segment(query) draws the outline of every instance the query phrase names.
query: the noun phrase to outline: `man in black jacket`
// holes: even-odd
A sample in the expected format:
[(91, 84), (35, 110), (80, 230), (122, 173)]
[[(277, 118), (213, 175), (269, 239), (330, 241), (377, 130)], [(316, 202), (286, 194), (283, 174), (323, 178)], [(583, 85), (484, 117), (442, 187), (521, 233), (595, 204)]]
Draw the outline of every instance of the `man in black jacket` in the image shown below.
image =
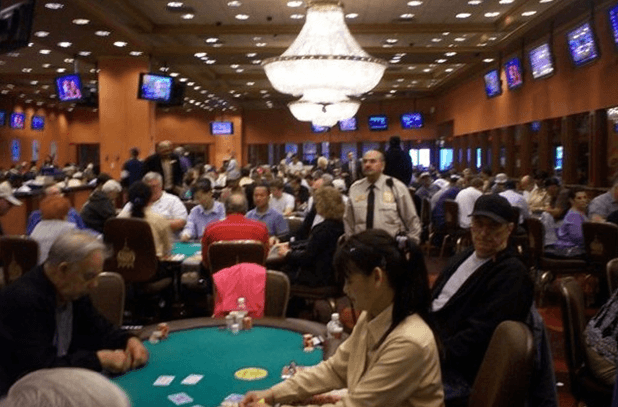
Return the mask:
[(161, 141), (157, 146), (156, 153), (146, 158), (143, 165), (142, 172), (142, 176), (147, 174), (149, 172), (158, 172), (163, 178), (163, 187), (166, 192), (178, 195), (182, 183), (183, 173), (179, 159), (180, 158), (173, 153), (172, 144), (170, 141)]
[(37, 369), (60, 367), (80, 367), (98, 371), (104, 370), (115, 373), (122, 373), (145, 364), (149, 356), (141, 342), (130, 334), (115, 327), (96, 311), (86, 293), (97, 284), (97, 276), (103, 270), (104, 248), (103, 243), (87, 233), (76, 231), (60, 237), (55, 241), (44, 264), (33, 269), (3, 291), (0, 296), (0, 394), (5, 394), (11, 385), (22, 376)]
[(392, 136), (389, 140), (389, 148), (384, 155), (385, 168), (384, 169), (384, 174), (398, 179), (407, 186), (410, 184), (412, 173), (412, 164), (410, 155), (401, 149), (401, 140), (399, 136)]
[(506, 199), (497, 194), (480, 196), (476, 201), (472, 215), (471, 231), (473, 247), (456, 257), (436, 280), (433, 290), (432, 312), (438, 336), (442, 343), (445, 353), (442, 363), (443, 381), (445, 385), (445, 398), (449, 406), (448, 400), (467, 395), (477, 373), (494, 330), (500, 322), (507, 320), (524, 321), (533, 302), (533, 284), (524, 265), (516, 256), (514, 251), (508, 247), (508, 238), (514, 227), (514, 211)]

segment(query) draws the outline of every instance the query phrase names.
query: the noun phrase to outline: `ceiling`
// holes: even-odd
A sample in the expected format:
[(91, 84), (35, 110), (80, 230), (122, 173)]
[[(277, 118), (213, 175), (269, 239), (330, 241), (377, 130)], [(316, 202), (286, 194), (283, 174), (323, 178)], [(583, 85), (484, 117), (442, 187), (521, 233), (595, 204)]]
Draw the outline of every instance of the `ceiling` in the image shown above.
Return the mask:
[[(151, 59), (151, 71), (175, 75), (187, 84), (184, 109), (228, 110), (278, 108), (293, 99), (289, 96), (278, 93), (272, 88), (260, 64), (262, 60), (282, 54), (301, 30), (306, 10), (306, 2), (283, 0), (187, 0), (172, 2), (164, 0), (37, 0), (30, 46), (0, 56), (0, 97), (9, 97), (39, 106), (71, 109), (71, 105), (58, 105), (52, 79), (61, 73), (80, 72), (88, 85), (96, 86), (96, 60), (104, 56), (122, 56)], [(390, 62), (382, 80), (364, 99), (377, 100), (420, 97), (439, 94), (465, 78), (489, 69), (510, 53), (520, 52), (524, 45), (549, 32), (552, 27), (589, 12), (593, 3), (598, 7), (601, 1), (575, 0), (349, 0), (343, 5), (348, 27), (359, 44), (370, 54)], [(3, 7), (19, 2), (2, 0)]]

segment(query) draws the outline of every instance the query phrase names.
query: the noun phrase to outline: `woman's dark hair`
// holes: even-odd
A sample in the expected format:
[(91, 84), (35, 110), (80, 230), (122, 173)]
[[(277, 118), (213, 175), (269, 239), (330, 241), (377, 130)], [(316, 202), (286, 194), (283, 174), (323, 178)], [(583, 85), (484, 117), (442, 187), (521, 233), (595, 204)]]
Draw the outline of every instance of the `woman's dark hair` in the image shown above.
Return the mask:
[(392, 312), (392, 324), (377, 344), (376, 347), (380, 346), (393, 329), (408, 316), (417, 313), (427, 322), (429, 321), (430, 300), (430, 294), (427, 271), (422, 253), (416, 244), (409, 242), (405, 250), (400, 250), (396, 240), (383, 230), (379, 229), (370, 229), (354, 235), (347, 240), (338, 248), (333, 261), (337, 277), (340, 281), (348, 277), (353, 273), (360, 273), (369, 276), (377, 266), (386, 272), (390, 286), (395, 291)]
[(569, 188), (568, 193), (568, 199), (570, 200), (574, 200), (576, 196), (576, 194), (582, 192), (586, 192), (584, 188), (578, 186), (574, 186), (576, 187)]
[(149, 203), (152, 195), (150, 187), (142, 181), (135, 181), (131, 186), (128, 191), (128, 199), (132, 206), (131, 216), (137, 218), (145, 218), (144, 209)]

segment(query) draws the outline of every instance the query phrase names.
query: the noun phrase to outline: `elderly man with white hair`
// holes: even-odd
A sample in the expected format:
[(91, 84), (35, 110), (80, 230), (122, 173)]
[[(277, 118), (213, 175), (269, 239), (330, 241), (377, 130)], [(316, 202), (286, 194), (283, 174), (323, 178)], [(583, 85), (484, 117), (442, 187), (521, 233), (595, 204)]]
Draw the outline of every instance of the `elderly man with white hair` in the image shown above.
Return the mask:
[(98, 189), (93, 192), (81, 210), (81, 217), (88, 228), (96, 231), (99, 233), (103, 233), (105, 221), (116, 216), (116, 210), (115, 201), (122, 190), (120, 183), (114, 180), (108, 180), (102, 185), (101, 189)]

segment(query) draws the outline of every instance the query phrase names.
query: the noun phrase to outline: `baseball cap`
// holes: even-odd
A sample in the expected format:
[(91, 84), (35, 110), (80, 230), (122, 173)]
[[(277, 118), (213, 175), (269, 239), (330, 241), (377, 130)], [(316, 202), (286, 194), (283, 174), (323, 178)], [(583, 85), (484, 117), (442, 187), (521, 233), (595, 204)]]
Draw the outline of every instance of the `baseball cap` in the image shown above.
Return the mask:
[(499, 223), (508, 223), (513, 221), (514, 215), (514, 211), (507, 199), (497, 194), (490, 194), (488, 195), (482, 195), (476, 200), (472, 214), (469, 216), (485, 216)]
[(420, 178), (427, 177), (431, 177), (431, 174), (428, 172), (423, 172), (422, 174), (421, 172)]
[(0, 198), (4, 198), (12, 204), (18, 206), (19, 206), (23, 203), (17, 199), (13, 196), (11, 185), (6, 181), (0, 184)]
[(504, 173), (500, 173), (496, 175), (494, 181), (497, 184), (503, 184), (507, 182), (508, 180), (508, 176)]

